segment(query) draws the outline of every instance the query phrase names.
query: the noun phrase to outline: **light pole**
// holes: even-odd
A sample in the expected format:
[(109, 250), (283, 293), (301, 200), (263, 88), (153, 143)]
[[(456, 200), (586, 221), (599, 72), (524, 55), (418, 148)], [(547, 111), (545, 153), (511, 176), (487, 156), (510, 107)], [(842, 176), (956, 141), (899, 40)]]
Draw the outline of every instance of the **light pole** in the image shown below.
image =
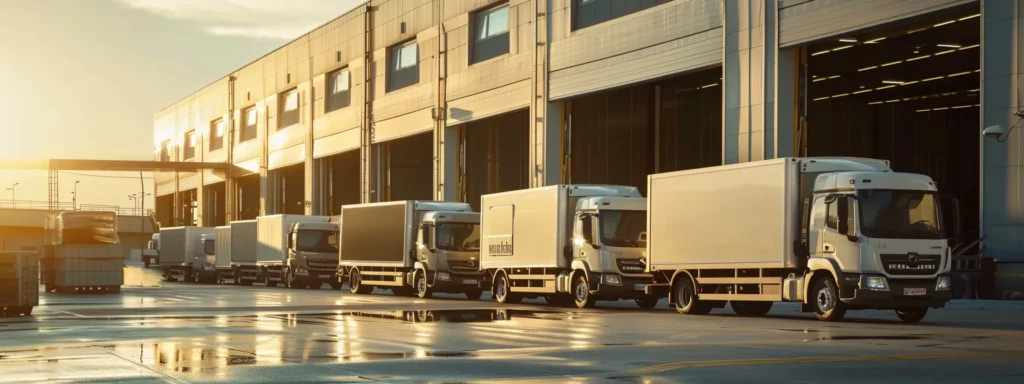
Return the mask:
[(75, 181), (74, 185), (74, 189), (72, 193), (73, 195), (73, 210), (77, 210), (77, 185), (78, 185), (80, 181)]
[(129, 199), (133, 201), (133, 211), (135, 208), (136, 210), (138, 205), (137, 202), (137, 198), (135, 194), (131, 195), (129, 195), (128, 198)]
[(6, 189), (10, 191), (11, 191), (11, 198), (14, 208), (16, 208), (15, 188), (15, 187), (19, 185), (21, 183), (15, 183), (9, 188)]

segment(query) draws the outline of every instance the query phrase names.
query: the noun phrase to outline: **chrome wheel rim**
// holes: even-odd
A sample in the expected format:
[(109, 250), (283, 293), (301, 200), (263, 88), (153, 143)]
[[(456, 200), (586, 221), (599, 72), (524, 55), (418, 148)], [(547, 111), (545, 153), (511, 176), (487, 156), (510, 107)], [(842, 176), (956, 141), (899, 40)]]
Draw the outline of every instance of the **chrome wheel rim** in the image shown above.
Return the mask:
[(816, 298), (816, 302), (819, 310), (823, 313), (827, 312), (833, 309), (835, 303), (835, 299), (832, 290), (827, 286), (820, 289), (817, 293)]
[(506, 282), (504, 278), (502, 278), (499, 283), (497, 289), (497, 297), (501, 299), (504, 299), (506, 294), (506, 288), (505, 284)]
[(678, 302), (684, 307), (688, 306), (691, 302), (690, 291), (686, 284), (680, 284), (680, 287), (678, 291)]
[(422, 274), (420, 274), (417, 279), (417, 291), (420, 293), (424, 293), (426, 290), (426, 286), (425, 279)]
[(584, 282), (579, 282), (576, 287), (575, 292), (577, 302), (583, 303), (587, 301), (589, 292), (587, 287)]

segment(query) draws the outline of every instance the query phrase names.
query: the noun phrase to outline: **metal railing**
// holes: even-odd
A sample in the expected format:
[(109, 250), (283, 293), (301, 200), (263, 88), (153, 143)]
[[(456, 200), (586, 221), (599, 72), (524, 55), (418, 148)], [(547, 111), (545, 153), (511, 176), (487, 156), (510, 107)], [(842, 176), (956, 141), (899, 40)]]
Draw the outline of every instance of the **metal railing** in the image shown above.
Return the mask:
[[(50, 210), (51, 207), (49, 201), (10, 200), (6, 200), (4, 201), (0, 201), (0, 209), (22, 209), (45, 210)], [(57, 210), (62, 211), (67, 211), (74, 210), (74, 205), (70, 202), (57, 203)]]
[[(156, 211), (152, 209), (130, 208), (126, 208), (114, 205), (78, 204), (77, 209), (72, 202), (61, 202), (56, 204), (56, 211), (93, 211), (114, 212), (119, 215), (126, 216), (154, 216)], [(25, 201), (21, 200), (15, 201), (8, 200), (4, 201), (0, 201), (0, 209), (20, 209), (43, 210), (51, 210), (51, 206), (49, 202), (45, 201)]]

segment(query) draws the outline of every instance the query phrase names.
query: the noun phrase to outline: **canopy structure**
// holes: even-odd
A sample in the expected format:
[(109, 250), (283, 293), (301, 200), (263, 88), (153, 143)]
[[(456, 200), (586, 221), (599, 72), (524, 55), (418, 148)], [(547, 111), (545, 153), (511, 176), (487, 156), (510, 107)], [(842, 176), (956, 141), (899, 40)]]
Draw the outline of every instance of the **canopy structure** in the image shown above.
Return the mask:
[(165, 171), (196, 172), (204, 170), (211, 170), (220, 177), (226, 177), (229, 171), (234, 165), (227, 163), (197, 162), (174, 162), (127, 160), (60, 159), (48, 159), (46, 160), (0, 160), (0, 169), (27, 170), (46, 170), (49, 174), (48, 180), (49, 202), (51, 209), (56, 209), (59, 202), (58, 184), (59, 178), (59, 171), (129, 171), (150, 172)]

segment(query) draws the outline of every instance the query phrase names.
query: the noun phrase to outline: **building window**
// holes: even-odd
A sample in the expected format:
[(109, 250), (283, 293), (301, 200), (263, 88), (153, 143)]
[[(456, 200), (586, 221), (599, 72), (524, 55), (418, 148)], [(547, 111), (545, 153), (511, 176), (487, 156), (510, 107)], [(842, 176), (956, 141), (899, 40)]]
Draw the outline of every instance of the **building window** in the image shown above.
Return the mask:
[(418, 48), (417, 43), (414, 41), (407, 44), (394, 47), (390, 49), (388, 61), (389, 63), (387, 74), (387, 90), (388, 92), (400, 89), (415, 84), (419, 82), (419, 67)]
[(573, 29), (575, 30), (584, 28), (610, 20), (644, 9), (645, 9), (670, 0), (572, 0), (573, 16)]
[(160, 162), (170, 162), (171, 142), (169, 139), (160, 144)]
[(226, 130), (226, 123), (223, 118), (215, 120), (211, 123), (210, 130), (208, 135), (209, 139), (209, 150), (212, 151), (222, 149), (224, 145), (224, 137)]
[(328, 91), (325, 103), (325, 114), (346, 107), (350, 105), (350, 72), (347, 70), (338, 70), (328, 75)]
[(190, 131), (185, 134), (184, 151), (184, 159), (186, 160), (195, 158), (196, 150), (197, 139), (195, 131)]
[(278, 113), (278, 130), (297, 124), (299, 121), (299, 94), (296, 88), (292, 90), (279, 94)]
[(257, 138), (257, 131), (258, 113), (256, 107), (251, 107), (242, 111), (242, 125), (239, 137), (239, 142), (243, 142)]
[(475, 63), (483, 61), (505, 54), (509, 52), (509, 6), (504, 6), (499, 8), (483, 11), (477, 14), (475, 18), (475, 31), (471, 57), (471, 63)]

